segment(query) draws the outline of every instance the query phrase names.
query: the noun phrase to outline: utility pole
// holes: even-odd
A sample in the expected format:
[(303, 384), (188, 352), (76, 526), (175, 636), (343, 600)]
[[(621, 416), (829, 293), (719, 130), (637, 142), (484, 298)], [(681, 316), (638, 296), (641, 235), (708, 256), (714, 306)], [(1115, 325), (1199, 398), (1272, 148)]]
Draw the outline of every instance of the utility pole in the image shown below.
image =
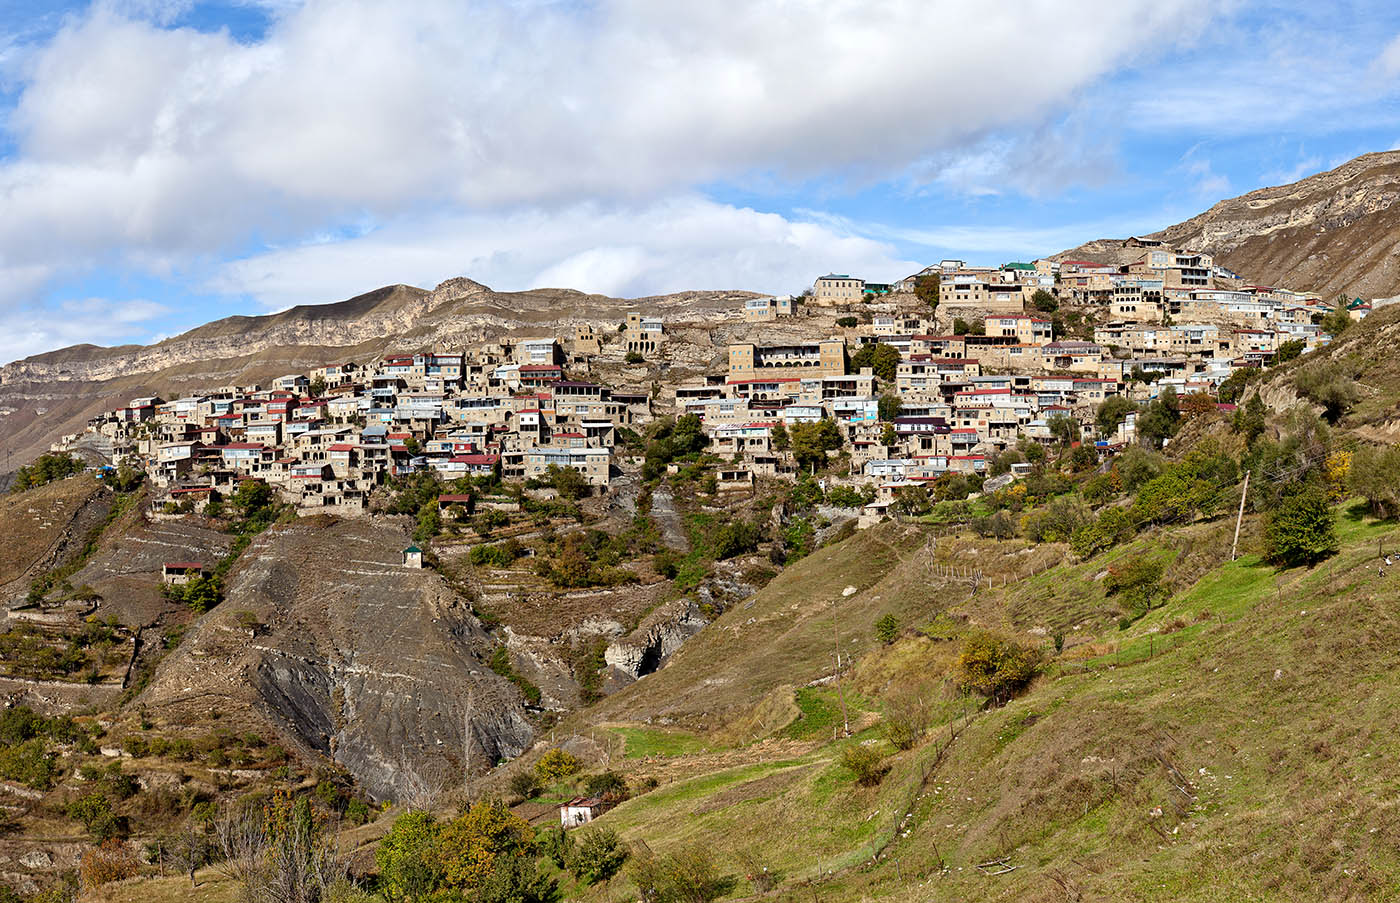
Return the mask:
[(469, 785), (471, 778), (471, 757), (472, 723), (474, 700), (474, 689), (469, 689), (467, 696), (466, 711), (464, 717), (464, 758), (464, 785)]
[(1250, 479), (1251, 471), (1247, 470), (1242, 492), (1232, 546), (1231, 561), (1236, 561), (1238, 541), (1244, 508)]
[(833, 623), (836, 670), (836, 681), (843, 720), (843, 737), (850, 737), (849, 721), (841, 677), (841, 654), (839, 642), (839, 613), (836, 608), (840, 601), (833, 601)]

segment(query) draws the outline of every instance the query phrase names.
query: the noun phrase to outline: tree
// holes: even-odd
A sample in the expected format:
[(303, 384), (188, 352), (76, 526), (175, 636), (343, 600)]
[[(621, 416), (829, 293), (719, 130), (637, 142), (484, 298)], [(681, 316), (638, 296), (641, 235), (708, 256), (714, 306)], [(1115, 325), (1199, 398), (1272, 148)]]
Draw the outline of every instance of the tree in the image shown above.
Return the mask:
[(726, 891), (728, 884), (721, 876), (714, 860), (713, 853), (706, 847), (694, 846), (680, 849), (660, 858), (646, 852), (633, 858), (627, 873), (637, 888), (643, 903), (710, 903)]
[(1179, 425), (1180, 415), (1175, 390), (1168, 386), (1161, 389), (1158, 396), (1137, 419), (1137, 432), (1140, 439), (1158, 447), (1167, 439), (1175, 435)]
[(935, 308), (939, 305), (941, 286), (941, 274), (936, 272), (919, 275), (915, 278), (914, 287), (914, 294), (921, 301), (925, 303), (931, 308)]
[(572, 501), (582, 498), (588, 494), (590, 490), (589, 482), (579, 471), (572, 467), (560, 467), (550, 463), (545, 477), (557, 492), (560, 498)]
[(435, 844), (436, 856), (443, 873), (443, 886), (452, 891), (468, 892), (482, 884), (496, 867), (513, 858), (528, 857), (533, 866), (537, 850), (534, 831), (527, 822), (515, 815), (498, 799), (475, 803), (468, 811), (440, 828)]
[(899, 634), (899, 620), (891, 613), (886, 613), (876, 620), (874, 627), (877, 640), (886, 645), (893, 643)]
[(1352, 492), (1366, 499), (1370, 512), (1375, 516), (1385, 519), (1393, 518), (1400, 513), (1400, 446), (1391, 445), (1384, 448), (1366, 446), (1359, 449), (1353, 454), (1348, 480), (1348, 485)]
[(989, 631), (979, 630), (966, 637), (957, 661), (957, 669), (961, 686), (985, 696), (995, 704), (1004, 703), (1026, 687), (1039, 671), (1042, 658), (1042, 651), (1037, 647), (1023, 645), (1013, 639)]
[(324, 377), (318, 376), (310, 382), (308, 387), (308, 391), (311, 398), (319, 398), (323, 396), (327, 389), (327, 384)]
[(1121, 605), (1127, 613), (1135, 617), (1146, 613), (1164, 592), (1160, 582), (1164, 569), (1163, 561), (1147, 555), (1138, 555), (1110, 567), (1104, 583), (1106, 594), (1118, 597)]
[(1045, 313), (1054, 313), (1059, 307), (1058, 301), (1053, 294), (1044, 289), (1037, 289), (1031, 297), (1031, 301), (1036, 310)]
[(1264, 534), (1266, 560), (1283, 566), (1312, 565), (1332, 555), (1339, 547), (1336, 531), (1335, 513), (1325, 490), (1317, 483), (1310, 483), (1299, 491), (1285, 497), (1267, 516)]
[(843, 328), (853, 328), (859, 324), (859, 318), (852, 316), (844, 316), (836, 319), (836, 326)]
[(792, 452), (799, 466), (808, 469), (817, 469), (825, 465), (828, 451), (839, 448), (842, 443), (840, 431), (833, 420), (824, 418), (814, 422), (793, 424), (789, 430), (790, 444)]
[(1215, 398), (1207, 393), (1203, 392), (1194, 392), (1188, 394), (1180, 400), (1179, 411), (1185, 419), (1191, 420), (1211, 414), (1217, 410)]
[(855, 744), (846, 747), (842, 752), (841, 760), (843, 765), (852, 772), (858, 784), (862, 786), (873, 786), (879, 784), (888, 769), (884, 764), (882, 755), (873, 747), (862, 744)]
[(288, 791), (278, 790), (262, 809), (247, 806), (231, 811), (215, 824), (221, 857), (219, 868), (243, 886), (244, 899), (251, 901), (275, 901), (279, 903), (320, 903), (326, 899), (331, 888), (346, 881), (346, 865), (339, 855), (324, 818), (313, 812), (308, 797), (293, 798)]
[(424, 811), (410, 811), (399, 817), (381, 842), (375, 858), (380, 871), (380, 894), (390, 903), (468, 899), (490, 903), (531, 903), (551, 899), (555, 884), (539, 875), (537, 865), (538, 846), (533, 829), (497, 800), (477, 802), (468, 811), (448, 822), (439, 822)]
[(376, 850), (375, 858), (380, 874), (379, 891), (389, 903), (415, 903), (428, 900), (443, 881), (443, 870), (435, 851), (438, 826), (432, 815), (421, 811), (410, 811), (398, 817)]
[(577, 842), (567, 861), (569, 871), (585, 884), (608, 880), (622, 868), (629, 856), (628, 851), (614, 830), (602, 827), (595, 827), (582, 832), (582, 837)]
[(1069, 415), (1062, 413), (1056, 413), (1049, 418), (1047, 425), (1052, 437), (1062, 446), (1067, 446), (1079, 439), (1080, 431), (1078, 421)]
[(902, 402), (899, 396), (895, 394), (885, 394), (878, 399), (878, 414), (879, 420), (887, 423), (892, 422), (899, 416), (902, 409)]
[(1253, 446), (1256, 440), (1267, 428), (1267, 409), (1258, 393), (1252, 395), (1242, 408), (1237, 409), (1233, 427), (1235, 431), (1244, 434), (1247, 446)]
[(888, 448), (895, 446), (898, 442), (898, 435), (893, 423), (884, 423), (881, 434), (881, 444)]
[(1336, 308), (1323, 317), (1321, 323), (1322, 331), (1335, 338), (1339, 336), (1351, 326), (1352, 322), (1347, 306), (1348, 302), (1344, 294), (1338, 300)]
[(1324, 408), (1323, 417), (1331, 424), (1337, 423), (1360, 398), (1354, 381), (1341, 372), (1337, 366), (1328, 362), (1318, 362), (1301, 369), (1294, 377), (1294, 385), (1304, 397)]
[(953, 331), (954, 335), (965, 335), (969, 333), (970, 329), (968, 322), (962, 318), (955, 318), (953, 324)]
[(1263, 370), (1257, 367), (1242, 367), (1233, 371), (1228, 378), (1221, 383), (1217, 393), (1219, 400), (1223, 403), (1236, 403), (1243, 395), (1245, 388), (1263, 376)]
[(627, 352), (624, 358), (624, 362), (629, 365), (638, 365), (644, 363), (644, 356), (638, 351), (632, 350)]
[(866, 367), (871, 368), (875, 376), (884, 382), (893, 382), (896, 378), (898, 366), (901, 360), (900, 352), (892, 346), (884, 343), (870, 343), (862, 346), (851, 358), (850, 363), (851, 369), (857, 371)]
[(577, 757), (563, 749), (555, 747), (543, 754), (536, 764), (536, 770), (542, 779), (552, 782), (576, 773), (580, 767), (580, 763)]
[(68, 817), (80, 822), (89, 835), (98, 843), (102, 843), (122, 833), (121, 823), (113, 810), (111, 802), (106, 795), (99, 791), (93, 791), (70, 803), (65, 811)]
[(1301, 338), (1281, 343), (1276, 350), (1270, 362), (1271, 365), (1279, 365), (1295, 359), (1301, 355), (1305, 347), (1305, 343)]
[(910, 516), (919, 516), (927, 514), (932, 510), (927, 491), (923, 486), (905, 486), (896, 490), (892, 508), (898, 513)]
[(1106, 437), (1111, 436), (1115, 433), (1118, 426), (1136, 407), (1128, 398), (1120, 395), (1113, 395), (1104, 399), (1097, 408), (1095, 416), (1095, 422), (1100, 436)]
[(770, 436), (773, 448), (778, 451), (785, 451), (789, 446), (789, 435), (783, 421), (779, 421), (772, 427)]

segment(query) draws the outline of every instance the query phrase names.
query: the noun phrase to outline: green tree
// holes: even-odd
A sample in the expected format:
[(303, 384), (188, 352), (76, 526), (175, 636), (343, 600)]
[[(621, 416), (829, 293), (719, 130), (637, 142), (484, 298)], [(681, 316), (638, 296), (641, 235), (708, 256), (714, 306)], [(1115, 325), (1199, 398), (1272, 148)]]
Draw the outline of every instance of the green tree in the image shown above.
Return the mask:
[(431, 899), (444, 880), (444, 872), (436, 852), (436, 844), (439, 826), (431, 814), (420, 811), (409, 811), (398, 817), (377, 848), (375, 858), (380, 874), (379, 891), (388, 903), (417, 903)]
[(1237, 409), (1233, 427), (1236, 431), (1244, 435), (1247, 446), (1252, 446), (1267, 427), (1267, 409), (1257, 392), (1250, 397), (1243, 407)]
[(1352, 324), (1345, 295), (1339, 297), (1337, 307), (1322, 318), (1321, 325), (1323, 332), (1335, 338), (1347, 330)]
[(1171, 385), (1161, 389), (1157, 397), (1137, 419), (1137, 432), (1140, 439), (1159, 448), (1166, 439), (1173, 437), (1179, 427), (1180, 417), (1177, 395)]
[(1164, 571), (1164, 563), (1160, 560), (1145, 554), (1128, 558), (1110, 567), (1104, 582), (1106, 595), (1117, 596), (1124, 610), (1135, 617), (1146, 613), (1165, 592), (1160, 582)]
[(940, 302), (941, 280), (941, 274), (937, 272), (919, 275), (915, 278), (914, 289), (915, 296), (931, 308), (936, 308)]
[(896, 616), (891, 613), (886, 613), (876, 620), (874, 627), (877, 640), (883, 644), (888, 645), (894, 642), (898, 638), (900, 625)]
[(707, 847), (693, 846), (680, 849), (661, 857), (647, 853), (634, 857), (628, 868), (628, 875), (636, 886), (644, 903), (710, 903), (722, 895), (728, 888), (728, 882), (721, 876), (712, 852)]
[(629, 856), (628, 850), (614, 830), (603, 827), (593, 827), (582, 832), (567, 860), (568, 870), (585, 884), (608, 880), (622, 868)]
[(326, 380), (322, 377), (318, 376), (309, 383), (308, 390), (310, 398), (321, 398), (325, 393), (327, 389), (327, 385)]
[(1323, 415), (1329, 424), (1336, 424), (1359, 400), (1359, 394), (1354, 381), (1343, 373), (1336, 365), (1329, 362), (1318, 362), (1305, 367), (1294, 375), (1294, 384), (1300, 393), (1309, 400), (1323, 407)]
[(65, 811), (68, 817), (80, 822), (89, 835), (97, 842), (101, 843), (122, 833), (120, 823), (107, 796), (99, 791), (93, 791), (70, 803)]
[(1052, 313), (1058, 310), (1059, 305), (1058, 301), (1054, 295), (1045, 289), (1037, 289), (1031, 297), (1031, 301), (1036, 310), (1045, 313)]
[(546, 478), (557, 492), (560, 498), (572, 501), (582, 498), (588, 494), (590, 490), (589, 482), (579, 471), (572, 467), (562, 467), (552, 464), (548, 467)]
[(1237, 403), (1243, 395), (1245, 390), (1248, 386), (1262, 377), (1264, 371), (1257, 367), (1242, 367), (1233, 371), (1228, 378), (1221, 383), (1217, 393), (1219, 400), (1224, 403)]
[(1336, 531), (1336, 516), (1325, 489), (1312, 482), (1299, 491), (1285, 497), (1267, 516), (1264, 534), (1265, 556), (1268, 561), (1287, 567), (1315, 564), (1335, 553), (1339, 547)]
[(852, 316), (844, 316), (836, 319), (836, 326), (843, 328), (853, 328), (859, 324), (859, 318)]
[(771, 430), (770, 436), (773, 448), (778, 451), (784, 451), (788, 449), (789, 445), (789, 435), (784, 423), (780, 420), (774, 424)]
[(1353, 455), (1348, 476), (1348, 485), (1352, 492), (1366, 500), (1371, 513), (1377, 517), (1388, 519), (1400, 514), (1400, 446), (1391, 445), (1383, 448), (1364, 446), (1358, 449)]
[(1098, 406), (1095, 416), (1095, 422), (1100, 436), (1107, 437), (1114, 434), (1118, 426), (1136, 407), (1127, 397), (1119, 395), (1113, 395), (1106, 398)]
[(898, 435), (893, 423), (884, 423), (881, 434), (881, 444), (888, 448), (895, 446), (898, 442)]
[(1281, 343), (1276, 350), (1270, 362), (1271, 365), (1279, 365), (1298, 358), (1303, 352), (1306, 343), (1301, 339), (1296, 339)]
[(901, 357), (897, 349), (885, 343), (871, 343), (862, 346), (850, 359), (850, 367), (854, 372), (869, 366), (877, 378), (886, 383), (895, 382)]
[(624, 358), (624, 362), (629, 365), (638, 365), (644, 363), (644, 358), (640, 351), (632, 350), (627, 352)]
[(879, 420), (887, 423), (893, 421), (900, 415), (902, 408), (902, 402), (899, 396), (895, 394), (883, 394), (878, 401), (878, 414)]
[(790, 446), (798, 465), (806, 469), (819, 469), (825, 465), (827, 458), (827, 452), (841, 447), (842, 441), (839, 429), (833, 420), (823, 418), (818, 421), (794, 424), (789, 428)]
[(928, 514), (932, 509), (927, 490), (922, 486), (904, 486), (897, 490), (891, 507), (898, 513), (910, 516), (920, 516)]
[(1069, 415), (1062, 413), (1056, 413), (1049, 418), (1047, 425), (1052, 437), (1062, 446), (1067, 446), (1079, 439), (1080, 431), (1078, 421)]

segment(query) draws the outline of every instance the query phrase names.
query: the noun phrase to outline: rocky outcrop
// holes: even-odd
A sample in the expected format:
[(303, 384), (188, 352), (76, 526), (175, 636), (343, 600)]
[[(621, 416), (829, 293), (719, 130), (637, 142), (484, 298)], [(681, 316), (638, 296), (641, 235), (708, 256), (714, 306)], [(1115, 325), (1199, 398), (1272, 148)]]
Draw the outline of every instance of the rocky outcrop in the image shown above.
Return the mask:
[(231, 576), (225, 602), (199, 622), (177, 652), (163, 662), (142, 700), (172, 718), (190, 720), (211, 709), (257, 715), (303, 755), (323, 755), (345, 768), (375, 799), (400, 799), (422, 785), (443, 787), (526, 750), (535, 739), (518, 690), (483, 664), (492, 644), (467, 606), (434, 571), (404, 568), (400, 553), (408, 538), (395, 521), (306, 518), (264, 534), (250, 547)]
[(697, 604), (689, 600), (682, 600), (664, 607), (656, 612), (632, 633), (609, 644), (605, 652), (605, 660), (608, 666), (620, 674), (636, 680), (659, 669), (665, 660), (708, 623)]

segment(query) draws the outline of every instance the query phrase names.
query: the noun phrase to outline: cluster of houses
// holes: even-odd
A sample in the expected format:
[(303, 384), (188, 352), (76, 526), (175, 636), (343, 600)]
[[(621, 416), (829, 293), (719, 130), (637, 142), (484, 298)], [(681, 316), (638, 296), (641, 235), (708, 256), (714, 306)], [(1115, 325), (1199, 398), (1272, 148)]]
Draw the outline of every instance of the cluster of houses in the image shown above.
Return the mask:
[[(495, 473), (506, 479), (542, 478), (554, 467), (575, 469), (594, 487), (606, 489), (620, 468), (615, 452), (620, 428), (638, 429), (659, 414), (697, 414), (724, 465), (717, 474), (721, 490), (744, 489), (761, 477), (792, 477), (798, 469), (780, 434), (795, 424), (835, 420), (850, 452), (849, 472), (834, 478), (876, 488), (868, 514), (880, 514), (900, 489), (952, 473), (982, 473), (995, 453), (1026, 438), (1050, 443), (1056, 415), (1077, 419), (1090, 436), (1097, 407), (1112, 394), (1147, 400), (1168, 385), (1181, 394), (1212, 391), (1237, 368), (1264, 366), (1284, 341), (1325, 342), (1319, 321), (1334, 308), (1320, 299), (1277, 288), (1249, 285), (1202, 254), (1169, 250), (1150, 240), (1130, 239), (1124, 247), (1141, 250), (1142, 258), (1125, 265), (1043, 260), (980, 269), (952, 259), (888, 285), (832, 273), (817, 279), (809, 298), (747, 298), (733, 316), (748, 323), (787, 321), (782, 332), (804, 338), (730, 343), (725, 370), (645, 391), (619, 389), (584, 377), (608, 340), (592, 326), (572, 326), (567, 335), (497, 340), (470, 349), (429, 352), (326, 367), (274, 380), (270, 386), (226, 386), (171, 401), (149, 396), (93, 419), (87, 427), (117, 459), (136, 462), (178, 503), (189, 499), (195, 509), (250, 479), (264, 480), (300, 510), (353, 514), (368, 510), (371, 493), (386, 477), (428, 471), (447, 479)], [(630, 313), (621, 331), (621, 349), (650, 363), (667, 354), (667, 331), (662, 319)], [(1042, 290), (1093, 315), (1093, 341), (1057, 337), (1050, 316), (1036, 311), (1034, 300)], [(867, 344), (888, 345), (900, 353), (894, 371), (850, 363)], [(938, 316), (908, 296), (921, 278), (938, 275)], [(1118, 445), (1134, 440), (1135, 418), (1131, 415), (1101, 444)], [(974, 334), (952, 334), (945, 324), (966, 313), (982, 325)], [(881, 420), (881, 397), (898, 398), (898, 415)], [(1351, 317), (1364, 317), (1370, 306), (1352, 303)]]

